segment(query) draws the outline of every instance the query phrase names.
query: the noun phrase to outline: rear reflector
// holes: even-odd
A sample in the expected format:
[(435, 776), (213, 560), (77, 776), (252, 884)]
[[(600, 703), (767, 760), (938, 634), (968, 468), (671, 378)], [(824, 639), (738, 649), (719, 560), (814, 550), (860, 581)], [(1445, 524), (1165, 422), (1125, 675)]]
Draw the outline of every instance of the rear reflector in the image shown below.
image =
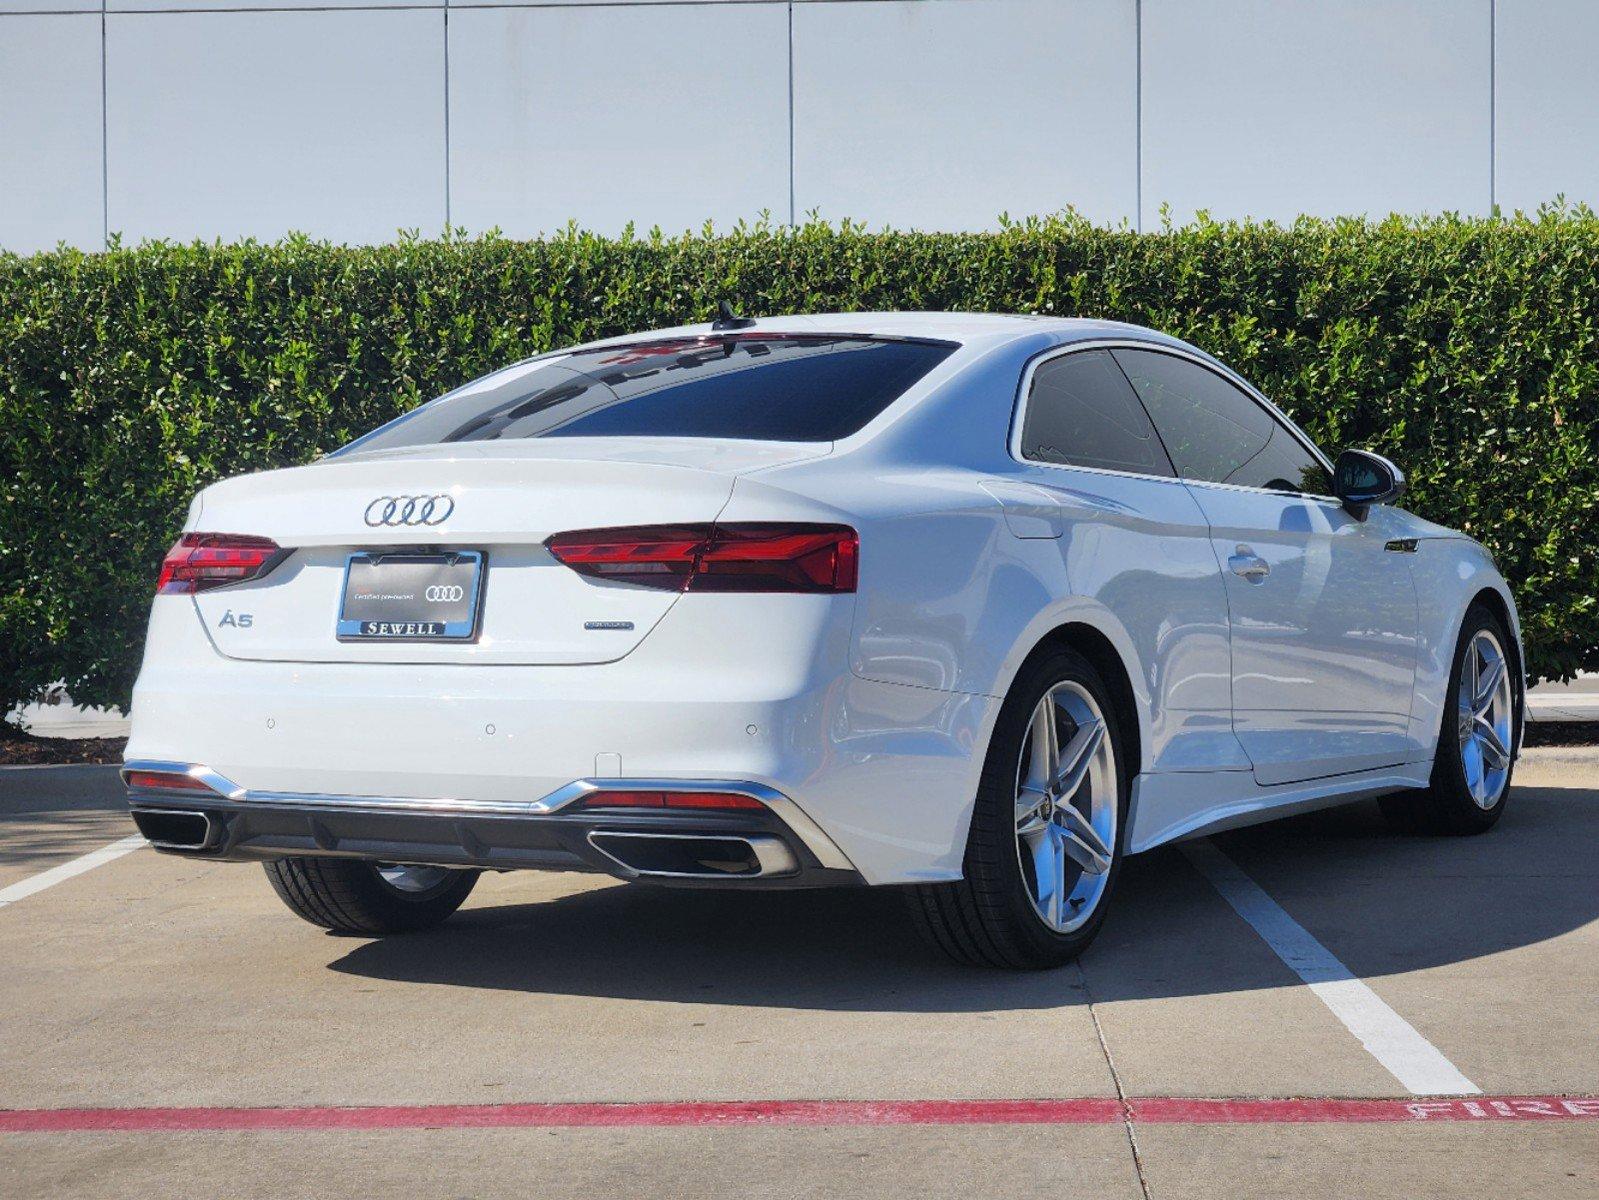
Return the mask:
[(281, 555), (280, 547), (269, 538), (247, 535), (204, 533), (184, 533), (173, 545), (162, 562), (157, 588), (158, 594), (190, 594), (264, 575)]
[(142, 770), (133, 770), (126, 773), (125, 784), (130, 788), (169, 790), (202, 791), (208, 792), (213, 790), (208, 785), (186, 773)]
[(555, 534), (544, 543), (555, 558), (583, 575), (664, 590), (706, 592), (848, 593), (857, 590), (859, 543), (857, 532), (848, 526), (768, 522), (620, 527)]
[(598, 791), (585, 796), (579, 806), (586, 808), (677, 809), (760, 810), (765, 806), (752, 797), (734, 793), (704, 792)]

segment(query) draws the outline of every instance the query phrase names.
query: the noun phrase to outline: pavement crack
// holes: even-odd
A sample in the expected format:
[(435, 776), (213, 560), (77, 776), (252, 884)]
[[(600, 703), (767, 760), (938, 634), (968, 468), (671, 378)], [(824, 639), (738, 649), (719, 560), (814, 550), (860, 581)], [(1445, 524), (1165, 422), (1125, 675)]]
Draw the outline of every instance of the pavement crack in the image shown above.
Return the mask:
[(1080, 961), (1074, 962), (1087, 1004), (1088, 1011), (1120, 1105), (1123, 1124), (1137, 1178), (1144, 1200), (1153, 1200), (1145, 1170), (1134, 1121), (1133, 1112), (1098, 1015), (1092, 989)]

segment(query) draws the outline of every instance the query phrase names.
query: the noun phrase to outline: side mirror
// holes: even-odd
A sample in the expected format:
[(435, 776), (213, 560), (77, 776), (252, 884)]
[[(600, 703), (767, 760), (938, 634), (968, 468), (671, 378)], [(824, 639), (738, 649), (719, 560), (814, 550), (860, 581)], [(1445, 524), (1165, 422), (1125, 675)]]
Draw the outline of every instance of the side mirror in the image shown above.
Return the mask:
[(1371, 505), (1391, 503), (1403, 496), (1406, 486), (1404, 473), (1387, 458), (1361, 450), (1347, 449), (1339, 455), (1335, 465), (1334, 492), (1350, 513), (1359, 519), (1363, 519)]

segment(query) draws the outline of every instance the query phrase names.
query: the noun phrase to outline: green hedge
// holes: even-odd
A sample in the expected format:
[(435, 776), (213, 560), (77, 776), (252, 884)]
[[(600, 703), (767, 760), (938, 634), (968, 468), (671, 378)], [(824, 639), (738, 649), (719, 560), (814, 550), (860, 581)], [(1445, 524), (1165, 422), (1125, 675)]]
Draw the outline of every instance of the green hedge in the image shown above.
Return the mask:
[(1112, 317), (1159, 327), (1204, 346), (1256, 381), (1330, 449), (1362, 444), (1391, 456), (1410, 473), (1414, 510), (1475, 535), (1492, 549), (1520, 599), (1533, 675), (1550, 677), (1599, 666), (1599, 353), (1599, 220), (1586, 210), (1549, 210), (1535, 217), (1198, 225), (1143, 235), (1096, 228), (1072, 218), (1031, 221), (981, 236), (868, 232), (859, 227), (741, 228), (729, 235), (606, 239), (574, 231), (543, 242), (448, 239), (349, 249), (295, 238), (279, 244), (171, 245), (0, 258), (0, 708), (61, 679), (80, 702), (124, 704), (136, 671), (156, 565), (197, 489), (225, 475), (307, 461), (414, 404), (500, 364), (571, 342), (703, 318), (727, 295), (755, 314), (844, 309), (986, 310)]

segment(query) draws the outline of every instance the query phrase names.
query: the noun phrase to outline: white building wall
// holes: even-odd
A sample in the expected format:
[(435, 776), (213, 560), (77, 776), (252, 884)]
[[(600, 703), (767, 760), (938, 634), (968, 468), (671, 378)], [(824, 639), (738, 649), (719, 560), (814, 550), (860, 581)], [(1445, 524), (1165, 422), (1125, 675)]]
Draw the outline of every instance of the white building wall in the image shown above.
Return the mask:
[(1507, 208), (1534, 209), (1559, 195), (1599, 208), (1599, 4), (1592, 0), (1496, 0), (1495, 172), (1497, 202)]
[(42, 15), (8, 13), (12, 0), (0, 0), (0, 248), (25, 253), (50, 247), (62, 240), (77, 246), (99, 247), (104, 233), (101, 79), (102, 65), (101, 19), (97, 13)]
[(1000, 212), (1018, 216), (1055, 211), (1069, 204), (1093, 220), (1112, 223), (1132, 216), (1136, 207), (1137, 90), (1135, 5), (1129, 0), (883, 0), (823, 0), (794, 7), (794, 181), (796, 210), (901, 227), (964, 229), (991, 227)]
[(873, 225), (966, 230), (1070, 205), (1096, 221), (1154, 227), (1165, 204), (1179, 222), (1204, 209), (1219, 218), (1533, 208), (1557, 195), (1599, 205), (1599, 3), (1568, 0), (531, 0), (0, 0), (0, 247), (26, 253), (58, 242), (98, 248), (106, 237), (277, 237), (291, 229), (351, 243), (386, 240), (403, 228), (434, 235), (448, 224), (530, 237), (574, 221), (590, 229), (724, 227), (741, 218), (852, 217)]
[(113, 12), (106, 16), (106, 209), (109, 228), (131, 241), (147, 238), (276, 238), (292, 230), (306, 230), (337, 241), (382, 241), (404, 227), (436, 234), (445, 224), (443, 10), (411, 7), (380, 10)]
[(1143, 221), (1157, 223), (1163, 202), (1176, 222), (1187, 222), (1198, 211), (1290, 221), (1299, 213), (1488, 212), (1491, 202), (1491, 31), (1489, 3), (1453, 0), (1143, 0)]
[(593, 4), (548, 8), (457, 8), (450, 12), (449, 45), (451, 221), (475, 232), (498, 227), (511, 236), (530, 237), (576, 220), (585, 227), (615, 233), (630, 222), (680, 231), (712, 219), (721, 227), (768, 210), (777, 221), (788, 219), (788, 17), (786, 4), (647, 4), (624, 7)]

